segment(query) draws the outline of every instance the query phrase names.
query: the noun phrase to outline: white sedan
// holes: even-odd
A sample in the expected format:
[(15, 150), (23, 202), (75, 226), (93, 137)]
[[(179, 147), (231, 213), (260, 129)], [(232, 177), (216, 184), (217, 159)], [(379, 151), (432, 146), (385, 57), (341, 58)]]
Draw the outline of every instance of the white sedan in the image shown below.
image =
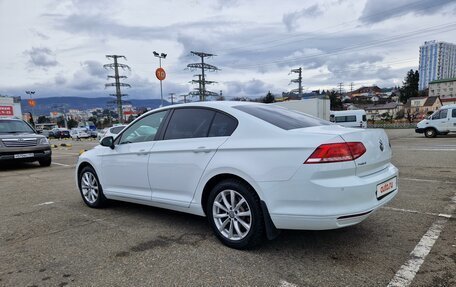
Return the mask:
[(345, 128), (307, 115), (271, 105), (241, 102), (205, 102), (172, 106), (156, 109), (135, 120), (116, 137), (105, 137), (99, 146), (82, 154), (79, 158), (76, 170), (77, 183), (84, 202), (90, 207), (103, 207), (109, 199), (145, 204), (207, 217), (217, 237), (225, 244), (234, 248), (248, 248), (258, 244), (265, 236), (269, 239), (276, 238), (279, 229), (319, 230), (340, 228), (360, 223), (377, 209), (391, 200), (398, 192), (397, 180), (398, 169), (391, 164), (391, 149), (387, 135), (380, 129), (359, 129)]

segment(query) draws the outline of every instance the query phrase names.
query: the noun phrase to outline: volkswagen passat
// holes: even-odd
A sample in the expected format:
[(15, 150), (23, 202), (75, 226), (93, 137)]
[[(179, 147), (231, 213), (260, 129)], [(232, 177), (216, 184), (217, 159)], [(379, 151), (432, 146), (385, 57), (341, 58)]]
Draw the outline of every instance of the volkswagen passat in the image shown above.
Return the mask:
[(171, 106), (154, 110), (140, 117), (123, 130), (116, 138), (107, 137), (102, 140), (101, 145), (82, 154), (79, 159), (76, 171), (77, 183), (84, 202), (90, 207), (103, 207), (109, 199), (138, 203), (185, 212), (207, 217), (217, 237), (226, 245), (236, 248), (247, 248), (258, 244), (265, 236), (270, 239), (274, 238), (280, 229), (320, 230), (339, 228), (356, 224), (367, 218), (372, 212), (392, 199), (397, 193), (397, 168), (391, 164), (391, 149), (386, 133), (380, 129), (365, 130), (346, 128), (307, 115), (271, 105), (240, 102), (206, 102)]

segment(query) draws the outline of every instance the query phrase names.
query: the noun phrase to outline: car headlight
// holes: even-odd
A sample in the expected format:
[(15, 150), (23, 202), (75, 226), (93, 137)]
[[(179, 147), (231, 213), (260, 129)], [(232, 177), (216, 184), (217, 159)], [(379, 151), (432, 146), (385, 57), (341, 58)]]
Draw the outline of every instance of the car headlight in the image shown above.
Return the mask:
[(45, 136), (44, 138), (40, 138), (39, 143), (40, 144), (44, 144), (42, 145), (49, 144), (49, 142), (47, 138)]

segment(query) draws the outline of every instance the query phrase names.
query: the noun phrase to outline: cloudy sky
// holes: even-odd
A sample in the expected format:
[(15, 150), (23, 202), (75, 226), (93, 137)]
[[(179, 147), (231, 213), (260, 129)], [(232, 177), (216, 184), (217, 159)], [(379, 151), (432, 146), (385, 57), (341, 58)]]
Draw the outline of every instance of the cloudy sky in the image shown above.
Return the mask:
[(0, 94), (23, 96), (25, 90), (34, 89), (38, 98), (53, 96), (81, 96), (90, 97), (105, 96), (114, 90), (103, 88), (109, 72), (101, 66), (107, 63), (106, 54), (125, 55), (132, 70), (123, 72), (132, 88), (125, 91), (132, 98), (160, 98), (159, 83), (154, 73), (159, 61), (151, 54), (155, 50), (169, 55), (162, 63), (168, 74), (163, 84), (164, 94), (173, 93), (179, 94), (188, 93), (193, 87), (188, 83), (197, 72), (186, 69), (187, 64), (198, 61), (197, 57), (190, 55), (190, 51), (202, 51), (218, 55), (206, 61), (220, 68), (218, 72), (208, 73), (207, 79), (217, 81), (209, 90), (217, 92), (222, 91), (227, 98), (240, 96), (261, 97), (269, 90), (277, 94), (297, 87), (288, 83), (296, 75), (288, 75), (291, 68), (303, 67), (303, 86), (306, 91), (335, 88), (339, 82), (343, 82), (346, 90), (353, 81), (354, 88), (372, 84), (387, 87), (400, 84), (407, 70), (418, 68), (419, 45), (428, 40), (456, 42), (456, 1), (452, 0), (257, 0), (248, 1), (234, 0), (169, 0), (165, 1), (127, 0), (0, 0)]

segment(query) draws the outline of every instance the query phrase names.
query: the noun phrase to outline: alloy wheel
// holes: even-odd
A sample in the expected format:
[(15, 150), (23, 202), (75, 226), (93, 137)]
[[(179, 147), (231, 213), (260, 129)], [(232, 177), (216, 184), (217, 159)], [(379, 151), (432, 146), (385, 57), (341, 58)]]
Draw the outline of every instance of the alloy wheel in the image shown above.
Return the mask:
[(99, 196), (99, 185), (97, 180), (94, 174), (90, 172), (84, 172), (82, 176), (81, 177), (81, 185), (82, 193), (86, 201), (91, 204), (94, 204), (97, 200)]
[(239, 193), (234, 190), (222, 190), (216, 197), (213, 203), (212, 211), (213, 215), (213, 219), (218, 230), (224, 237), (230, 240), (237, 241), (246, 237), (250, 230), (252, 225), (252, 213), (249, 205), (245, 198)]

